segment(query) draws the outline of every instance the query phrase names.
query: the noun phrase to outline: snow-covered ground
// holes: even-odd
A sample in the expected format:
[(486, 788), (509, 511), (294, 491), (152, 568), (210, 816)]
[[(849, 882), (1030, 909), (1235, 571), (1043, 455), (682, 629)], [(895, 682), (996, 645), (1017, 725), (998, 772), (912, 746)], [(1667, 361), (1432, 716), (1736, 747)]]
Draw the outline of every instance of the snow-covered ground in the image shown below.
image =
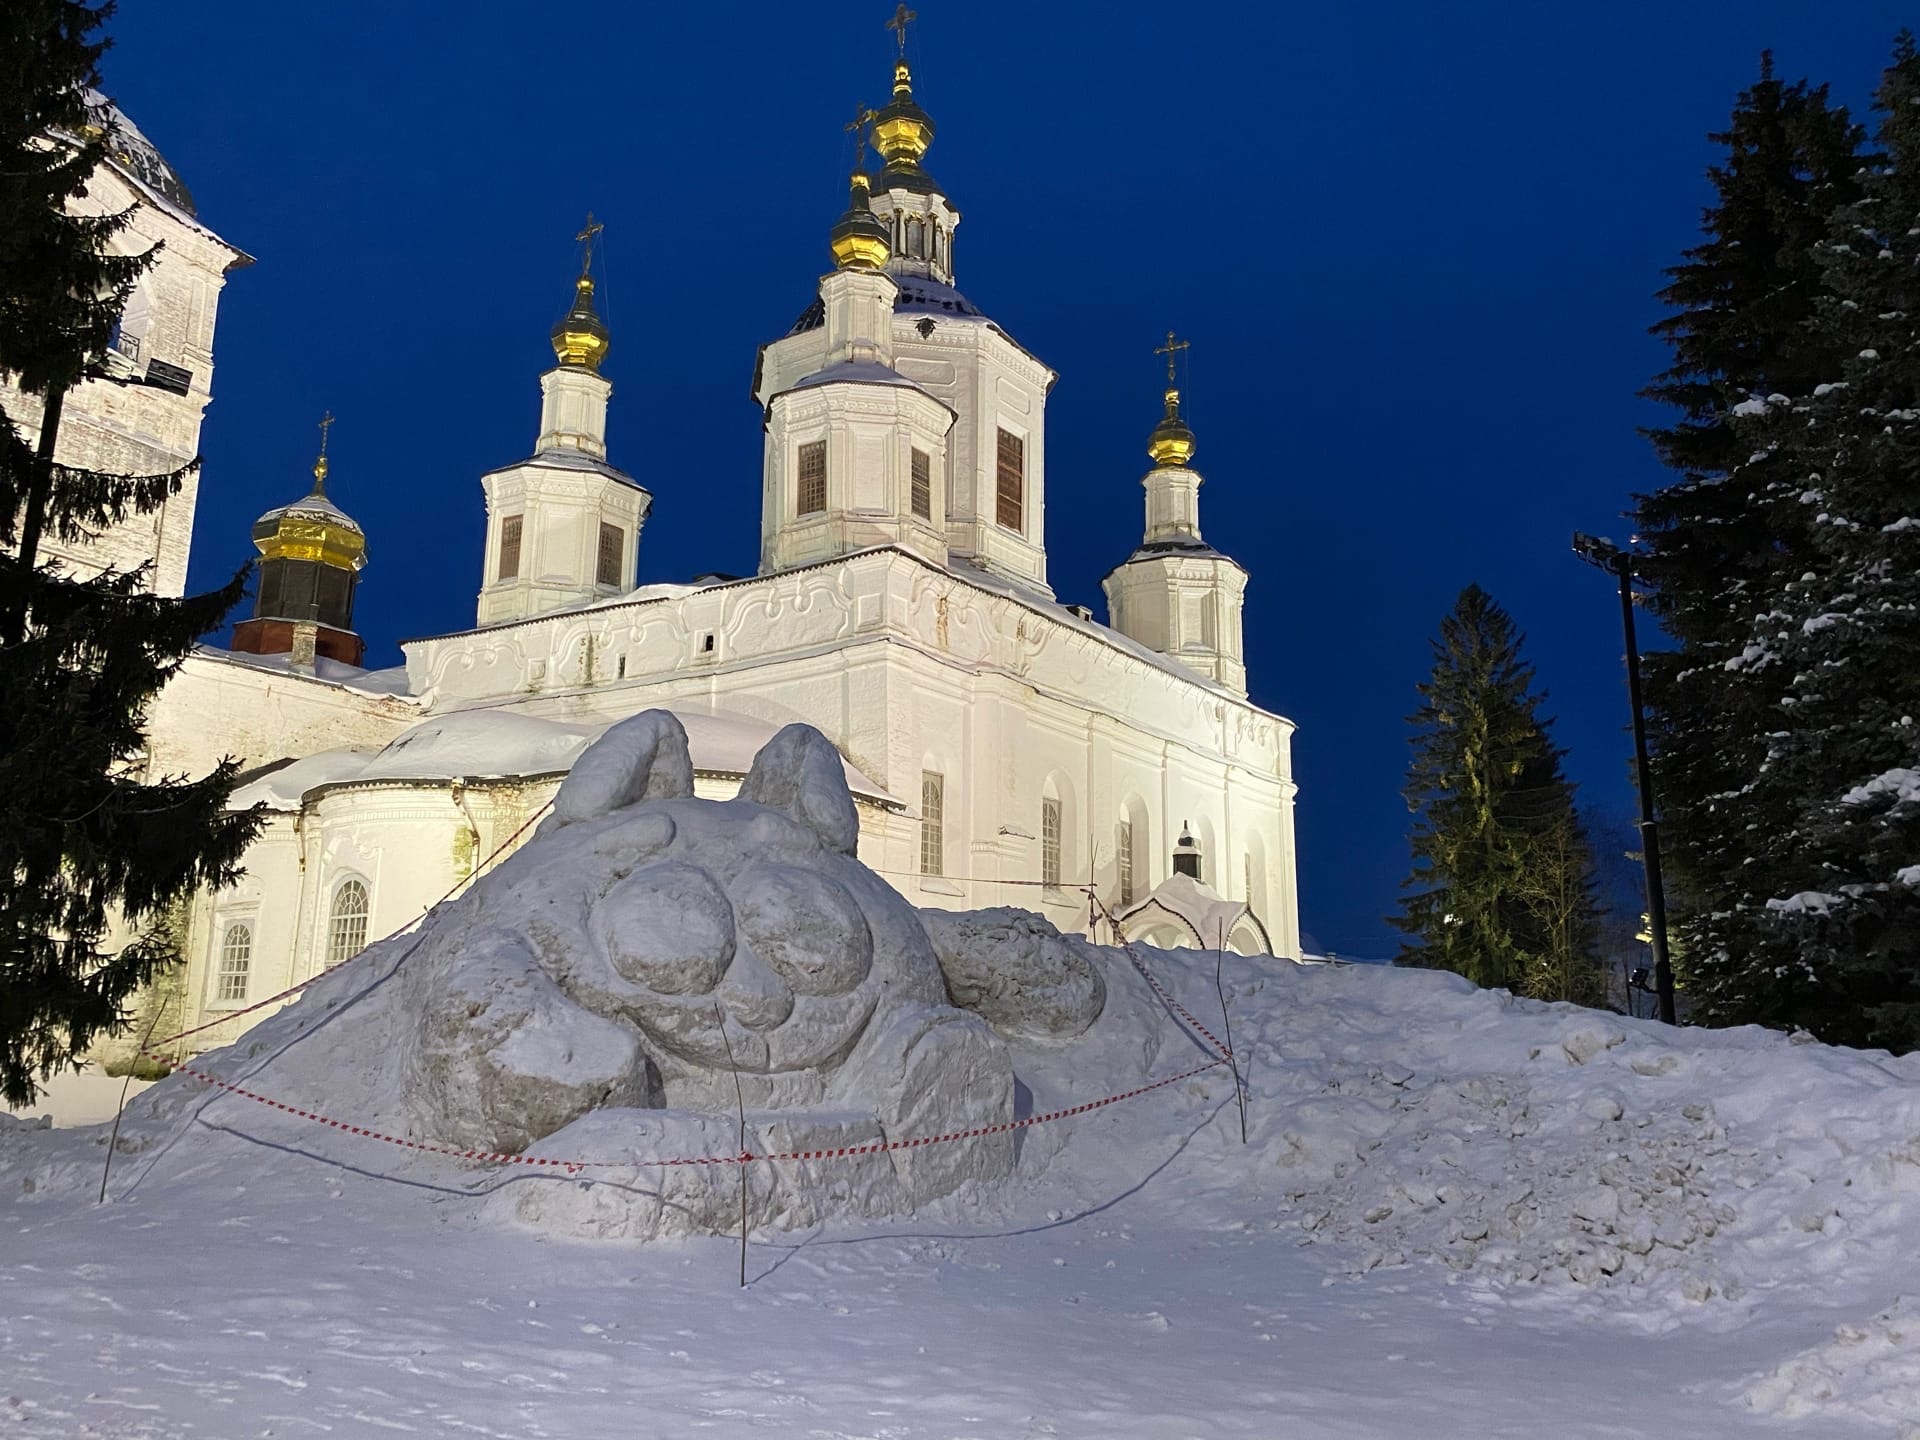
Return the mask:
[[(133, 1103), (107, 1206), (95, 1206), (104, 1131), (0, 1128), (0, 1433), (9, 1437), (338, 1435), (950, 1437), (1359, 1437), (1920, 1436), (1920, 1060), (1830, 1049), (1756, 1031), (1688, 1032), (1474, 991), (1451, 977), (1368, 968), (1301, 968), (1226, 957), (1236, 1041), (1251, 1070), (1246, 1146), (1226, 1069), (1023, 1133), (1016, 1175), (1000, 1193), (939, 1201), (914, 1217), (755, 1235), (741, 1291), (734, 1242), (709, 1237), (640, 1243), (557, 1239), (504, 1223), (482, 1197), (505, 1186), (581, 1186), (586, 1177), (490, 1171), (301, 1123), (178, 1076)], [(1166, 1018), (1118, 952), (1106, 952), (1109, 1011), (1082, 1041), (1012, 1047), (1035, 1111), (1085, 1102), (1205, 1058)], [(1217, 1015), (1210, 956), (1153, 957), (1195, 1013)]]

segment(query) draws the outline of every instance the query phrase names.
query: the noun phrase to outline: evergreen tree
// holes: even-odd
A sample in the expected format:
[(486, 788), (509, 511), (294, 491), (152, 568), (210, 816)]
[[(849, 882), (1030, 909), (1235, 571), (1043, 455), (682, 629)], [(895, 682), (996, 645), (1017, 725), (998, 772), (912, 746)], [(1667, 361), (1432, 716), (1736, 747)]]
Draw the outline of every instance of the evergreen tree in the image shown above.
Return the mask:
[(1537, 711), (1545, 696), (1533, 692), (1533, 670), (1520, 656), (1522, 639), (1506, 612), (1475, 584), (1463, 591), (1435, 640), (1433, 677), (1418, 688), (1424, 703), (1408, 722), (1416, 728), (1405, 796), (1416, 817), (1413, 839), (1414, 865), (1396, 927), (1411, 937), (1397, 963), (1456, 971), (1481, 985), (1504, 987), (1549, 998), (1588, 999), (1597, 976), (1589, 857), (1561, 760)]
[(1709, 137), (1727, 153), (1709, 172), (1716, 199), (1703, 216), (1704, 242), (1687, 251), (1659, 296), (1674, 312), (1653, 328), (1672, 348), (1672, 364), (1644, 394), (1680, 410), (1673, 425), (1648, 432), (1662, 460), (1682, 477), (1655, 494), (1639, 497), (1635, 519), (1646, 549), (1636, 572), (1653, 587), (1647, 603), (1678, 648), (1644, 657), (1649, 732), (1679, 947), (1709, 967), (1746, 944), (1726, 899), (1739, 888), (1756, 840), (1770, 822), (1745, 787), (1763, 760), (1779, 693), (1773, 676), (1741, 667), (1756, 612), (1768, 609), (1784, 584), (1807, 568), (1812, 544), (1804, 507), (1778, 495), (1742, 463), (1748, 454), (1735, 416), (1771, 393), (1802, 394), (1837, 372), (1837, 339), (1811, 325), (1827, 281), (1814, 251), (1836, 209), (1857, 199), (1864, 133), (1821, 87), (1779, 81), (1766, 54), (1759, 81), (1739, 96), (1728, 129)]
[(242, 592), (244, 572), (218, 593), (176, 601), (147, 593), (141, 571), (76, 578), (41, 556), (47, 536), (77, 542), (124, 518), (151, 512), (178, 489), (186, 471), (150, 476), (106, 474), (56, 462), (57, 437), (65, 396), (93, 372), (131, 287), (152, 258), (112, 255), (108, 243), (126, 226), (126, 215), (83, 217), (67, 213), (107, 151), (111, 116), (95, 90), (110, 5), (64, 0), (10, 0), (0, 11), (0, 369), (41, 406), (37, 442), (29, 445), (11, 417), (0, 417), (0, 1096), (13, 1105), (31, 1103), (39, 1081), (82, 1054), (97, 1035), (121, 1022), (127, 1000), (176, 955), (161, 927), (109, 954), (102, 944), (116, 919), (137, 930), (163, 918), (171, 903), (205, 885), (230, 880), (258, 821), (224, 812), (234, 770), (226, 765), (200, 781), (139, 782), (142, 710), (201, 634), (216, 624)]
[(1798, 508), (1810, 539), (1808, 559), (1754, 619), (1735, 671), (1755, 677), (1778, 695), (1763, 758), (1744, 785), (1744, 805), (1765, 821), (1728, 906), (1736, 944), (1714, 957), (1705, 975), (1708, 1007), (1716, 1018), (1803, 1025), (1830, 1042), (1920, 1048), (1920, 60), (1911, 34), (1903, 34), (1876, 96), (1884, 160), (1865, 172), (1858, 199), (1840, 210), (1817, 253), (1826, 292), (1812, 322), (1822, 352), (1843, 358), (1791, 397), (1775, 396), (1736, 421), (1736, 436), (1752, 456), (1736, 473), (1774, 509)]

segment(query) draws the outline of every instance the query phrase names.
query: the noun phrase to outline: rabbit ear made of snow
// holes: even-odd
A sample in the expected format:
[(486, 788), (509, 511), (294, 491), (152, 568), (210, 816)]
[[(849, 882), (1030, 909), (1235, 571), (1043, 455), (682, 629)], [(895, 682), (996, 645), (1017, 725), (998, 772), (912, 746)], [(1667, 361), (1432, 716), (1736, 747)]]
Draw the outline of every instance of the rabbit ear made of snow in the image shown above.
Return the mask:
[(782, 729), (758, 752), (740, 789), (739, 797), (779, 811), (813, 830), (830, 849), (850, 856), (855, 853), (859, 824), (840, 753), (818, 729), (797, 722)]
[(639, 713), (610, 727), (582, 753), (554, 796), (550, 825), (560, 826), (601, 816), (644, 800), (686, 798), (693, 796), (693, 772), (686, 730), (671, 712), (656, 709)]

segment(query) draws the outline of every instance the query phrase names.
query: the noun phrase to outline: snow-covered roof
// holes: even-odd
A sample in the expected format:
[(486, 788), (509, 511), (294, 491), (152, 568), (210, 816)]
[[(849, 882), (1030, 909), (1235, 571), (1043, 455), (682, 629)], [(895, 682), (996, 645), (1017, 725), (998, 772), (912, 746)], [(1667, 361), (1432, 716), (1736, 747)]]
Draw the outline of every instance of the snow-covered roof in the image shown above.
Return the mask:
[(1230, 943), (1236, 929), (1243, 924), (1252, 925), (1268, 953), (1272, 953), (1271, 942), (1263, 925), (1245, 902), (1226, 899), (1200, 880), (1176, 870), (1140, 901), (1115, 916), (1123, 929), (1157, 909), (1186, 923), (1200, 949)]
[(199, 218), (191, 194), (178, 172), (116, 102), (97, 91), (88, 91), (89, 104), (97, 107), (100, 118), (111, 126), (113, 132), (108, 145), (108, 159), (113, 168), (134, 185), (144, 200), (176, 221), (228, 248), (235, 256), (228, 269), (253, 263), (251, 257), (219, 236)]
[[(420, 721), (380, 750), (344, 749), (324, 752), (258, 771), (232, 794), (229, 808), (244, 809), (263, 802), (270, 810), (295, 811), (317, 790), (334, 786), (418, 782), (438, 784), (454, 780), (510, 779), (564, 774), (608, 725), (572, 723), (501, 709), (452, 711)], [(675, 712), (686, 730), (695, 773), (725, 776), (742, 776), (779, 727), (743, 715)], [(856, 797), (891, 805), (901, 803), (881, 786), (842, 759), (847, 784)]]
[(957, 414), (949, 405), (891, 367), (877, 362), (841, 360), (799, 380), (780, 393), (790, 393), (837, 383), (906, 388), (932, 399), (951, 415)]
[(531, 467), (560, 470), (583, 471), (607, 477), (632, 488), (645, 492), (645, 487), (631, 475), (604, 461), (577, 449), (555, 447), (537, 451), (523, 459), (493, 469), (485, 474), (492, 475)]
[(425, 699), (410, 693), (404, 666), (370, 670), (317, 656), (310, 668), (296, 667), (288, 654), (260, 654), (227, 650), (203, 644), (195, 647), (194, 655), (199, 658), (267, 672), (309, 682), (333, 685), (352, 692), (426, 704)]
[(321, 519), (359, 532), (362, 527), (328, 497), (316, 489), (298, 501), (266, 511), (255, 524), (263, 524), (288, 515)]

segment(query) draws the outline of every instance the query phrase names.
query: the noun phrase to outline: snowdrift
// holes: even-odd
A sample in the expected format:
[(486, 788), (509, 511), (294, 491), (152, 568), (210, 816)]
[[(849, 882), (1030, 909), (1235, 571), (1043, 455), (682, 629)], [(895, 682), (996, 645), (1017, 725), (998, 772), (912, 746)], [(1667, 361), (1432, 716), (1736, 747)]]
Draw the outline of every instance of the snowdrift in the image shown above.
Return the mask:
[[(1901, 1427), (1920, 1414), (1920, 1058), (1841, 1050), (1770, 1032), (1682, 1030), (1477, 990), (1451, 975), (1223, 957), (1250, 1132), (1242, 1145), (1231, 1072), (1218, 1066), (1151, 1093), (1024, 1130), (1002, 1128), (1028, 1114), (1080, 1107), (1207, 1064), (1208, 1047), (1155, 996), (1126, 953), (1065, 939), (1022, 911), (922, 917), (851, 855), (854, 819), (837, 756), (811, 731), (782, 732), (732, 803), (690, 800), (690, 771), (672, 721), (638, 717), (583, 755), (539, 839), (409, 936), (382, 943), (198, 1067), (271, 1100), (423, 1144), (592, 1163), (586, 1170), (463, 1160), (354, 1135), (177, 1074), (129, 1105), (115, 1161), (114, 1195), (129, 1205), (197, 1204), (218, 1186), (300, 1194), (318, 1173), (358, 1172), (445, 1221), (563, 1235), (652, 1239), (738, 1227), (740, 1165), (659, 1165), (662, 1159), (838, 1150), (975, 1129), (991, 1132), (951, 1143), (744, 1166), (755, 1237), (911, 1213), (951, 1234), (1098, 1214), (1156, 1181), (1169, 1228), (1258, 1238), (1264, 1254), (1313, 1256), (1329, 1285), (1394, 1289), (1388, 1275), (1423, 1274), (1544, 1316), (1576, 1314), (1641, 1333), (1757, 1327), (1749, 1374), (1726, 1398), (1751, 1413)], [(51, 1131), (0, 1121), (0, 1194), (23, 1225), (92, 1203), (107, 1132)], [(1148, 951), (1141, 957), (1182, 1003), (1212, 1023), (1219, 1015), (1211, 954)], [(744, 1146), (734, 1113), (736, 1069), (747, 1113)]]

